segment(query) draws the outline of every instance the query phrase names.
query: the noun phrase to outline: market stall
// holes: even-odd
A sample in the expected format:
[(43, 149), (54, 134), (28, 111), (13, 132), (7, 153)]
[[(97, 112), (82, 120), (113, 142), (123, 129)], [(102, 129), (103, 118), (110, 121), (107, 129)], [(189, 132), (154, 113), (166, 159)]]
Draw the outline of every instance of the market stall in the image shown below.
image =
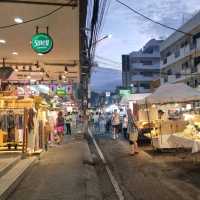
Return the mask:
[[(194, 89), (182, 83), (176, 84), (166, 84), (160, 87), (151, 95), (147, 97), (143, 100), (139, 102), (139, 118), (138, 122), (139, 126), (146, 123), (151, 126), (150, 129), (149, 137), (151, 137), (153, 146), (157, 149), (158, 148), (177, 148), (182, 147), (189, 148), (187, 147), (193, 148), (189, 143), (191, 144), (191, 140), (195, 141), (199, 139), (199, 132), (198, 128), (199, 124), (198, 120), (199, 118), (199, 112), (198, 108), (200, 99), (200, 93)], [(185, 141), (188, 138), (188, 143), (186, 146)], [(180, 138), (183, 138), (183, 143), (180, 142)], [(183, 136), (187, 135), (187, 137)]]

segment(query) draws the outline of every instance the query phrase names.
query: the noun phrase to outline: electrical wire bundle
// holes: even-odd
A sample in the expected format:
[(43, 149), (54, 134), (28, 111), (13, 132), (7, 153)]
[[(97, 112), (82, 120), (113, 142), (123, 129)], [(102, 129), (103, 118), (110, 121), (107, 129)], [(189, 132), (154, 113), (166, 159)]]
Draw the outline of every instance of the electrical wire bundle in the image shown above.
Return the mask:
[(100, 33), (102, 29), (101, 29), (103, 25), (105, 15), (107, 11), (110, 0), (88, 0), (88, 18), (86, 24), (87, 24), (87, 28), (89, 28), (89, 33), (87, 34), (88, 38), (88, 51), (90, 64), (92, 63), (94, 58), (96, 46)]

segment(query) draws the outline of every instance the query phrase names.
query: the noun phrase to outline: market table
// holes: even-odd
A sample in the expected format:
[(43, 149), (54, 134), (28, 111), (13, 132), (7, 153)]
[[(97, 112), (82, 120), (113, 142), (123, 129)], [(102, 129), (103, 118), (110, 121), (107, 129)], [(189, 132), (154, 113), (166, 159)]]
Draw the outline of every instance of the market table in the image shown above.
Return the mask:
[(170, 143), (171, 143), (178, 148), (188, 148), (192, 149), (192, 153), (196, 153), (200, 151), (200, 139), (193, 139), (188, 137), (184, 137), (184, 135), (180, 134), (176, 133), (178, 134), (173, 134), (168, 138), (170, 139), (168, 139)]

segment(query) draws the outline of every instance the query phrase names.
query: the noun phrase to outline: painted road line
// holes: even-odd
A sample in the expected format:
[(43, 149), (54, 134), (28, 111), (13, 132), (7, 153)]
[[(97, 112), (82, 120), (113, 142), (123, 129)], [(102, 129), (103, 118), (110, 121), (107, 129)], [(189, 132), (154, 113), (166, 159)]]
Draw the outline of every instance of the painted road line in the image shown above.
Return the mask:
[(124, 198), (122, 190), (121, 190), (117, 181), (113, 175), (109, 167), (106, 162), (105, 158), (101, 150), (94, 137), (92, 134), (91, 130), (89, 129), (88, 128), (88, 132), (90, 136), (91, 137), (97, 151), (102, 161), (105, 165), (106, 170), (112, 184), (114, 188), (119, 200), (123, 200), (126, 198)]

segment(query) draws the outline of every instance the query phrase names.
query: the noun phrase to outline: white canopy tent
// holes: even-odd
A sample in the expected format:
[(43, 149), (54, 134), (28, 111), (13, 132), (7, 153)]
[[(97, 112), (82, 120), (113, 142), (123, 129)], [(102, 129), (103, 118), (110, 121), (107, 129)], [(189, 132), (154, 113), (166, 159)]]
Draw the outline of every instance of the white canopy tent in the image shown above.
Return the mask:
[[(154, 93), (147, 97), (145, 99), (148, 104), (161, 104), (177, 102), (177, 103), (193, 101), (197, 101), (200, 100), (200, 92), (199, 92), (195, 89), (190, 87), (183, 83), (178, 83), (174, 84), (166, 84), (159, 87)], [(146, 103), (143, 101), (139, 101), (139, 103)]]
[(135, 103), (140, 100), (144, 99), (144, 98), (149, 96), (150, 95), (152, 94), (150, 93), (144, 93), (142, 94), (131, 94), (127, 96), (123, 96), (120, 102), (121, 105), (128, 105), (129, 103), (130, 102)]

